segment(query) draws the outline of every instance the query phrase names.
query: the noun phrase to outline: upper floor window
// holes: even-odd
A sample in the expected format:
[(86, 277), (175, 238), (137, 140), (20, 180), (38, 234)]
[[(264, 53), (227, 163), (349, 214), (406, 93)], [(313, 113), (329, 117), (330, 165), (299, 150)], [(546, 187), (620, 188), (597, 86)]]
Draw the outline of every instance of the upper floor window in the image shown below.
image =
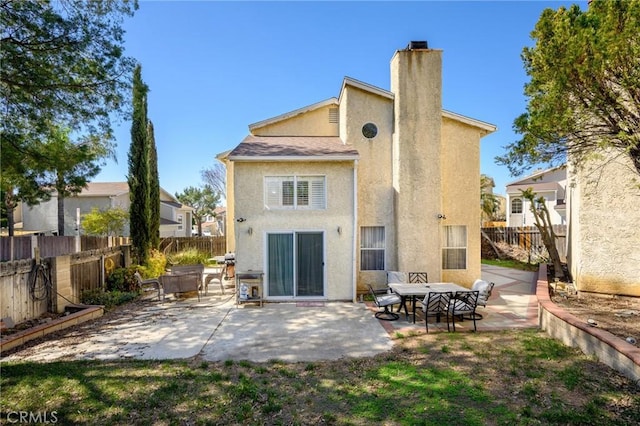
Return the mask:
[(325, 209), (326, 205), (325, 176), (269, 176), (265, 178), (265, 208), (270, 209)]
[(511, 202), (511, 213), (522, 213), (523, 211), (523, 204), (522, 199), (518, 198), (514, 198)]

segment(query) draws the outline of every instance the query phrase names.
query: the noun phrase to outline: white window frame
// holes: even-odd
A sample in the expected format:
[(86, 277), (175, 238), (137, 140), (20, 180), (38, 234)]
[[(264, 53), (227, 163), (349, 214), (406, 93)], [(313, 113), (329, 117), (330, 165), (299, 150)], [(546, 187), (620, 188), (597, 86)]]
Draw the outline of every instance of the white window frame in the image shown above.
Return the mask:
[(178, 225), (177, 229), (179, 230), (183, 230), (183, 223), (184, 219), (182, 214), (177, 214), (177, 219)]
[(326, 209), (327, 200), (326, 187), (326, 176), (322, 175), (293, 175), (289, 176), (264, 176), (264, 205), (266, 210), (322, 210)]
[[(511, 200), (511, 204), (510, 209), (511, 214), (522, 214), (524, 210), (524, 204), (522, 199), (520, 198), (514, 198)], [(514, 211), (515, 203), (518, 202), (519, 202), (518, 206), (520, 211)]]
[[(443, 227), (442, 236), (442, 270), (466, 270), (468, 265), (468, 229), (466, 225), (447, 225)], [(463, 261), (465, 265), (457, 264), (452, 265), (448, 262), (451, 262), (446, 254), (447, 252), (452, 250), (457, 251), (463, 251), (465, 254), (457, 259)], [(454, 235), (450, 239), (448, 230), (453, 230), (454, 227), (464, 231), (464, 236), (458, 236)]]
[[(386, 230), (384, 226), (360, 226), (360, 271), (367, 271), (386, 270)], [(363, 257), (364, 253), (372, 252), (373, 251), (382, 251), (382, 265), (377, 265), (380, 267), (374, 268), (369, 268), (365, 269), (363, 263)], [(382, 242), (376, 246), (368, 244), (365, 237), (365, 230), (375, 230), (382, 231)]]

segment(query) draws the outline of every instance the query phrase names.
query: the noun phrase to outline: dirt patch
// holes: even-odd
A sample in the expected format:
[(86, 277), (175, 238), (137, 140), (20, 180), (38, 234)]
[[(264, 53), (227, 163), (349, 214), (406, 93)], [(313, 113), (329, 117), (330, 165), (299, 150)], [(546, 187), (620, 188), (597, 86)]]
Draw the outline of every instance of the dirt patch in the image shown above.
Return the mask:
[(557, 292), (552, 294), (551, 300), (557, 305), (578, 318), (594, 326), (607, 331), (625, 340), (629, 338), (636, 340), (635, 345), (640, 347), (640, 313), (640, 298), (617, 296), (598, 295), (590, 293), (585, 293)]

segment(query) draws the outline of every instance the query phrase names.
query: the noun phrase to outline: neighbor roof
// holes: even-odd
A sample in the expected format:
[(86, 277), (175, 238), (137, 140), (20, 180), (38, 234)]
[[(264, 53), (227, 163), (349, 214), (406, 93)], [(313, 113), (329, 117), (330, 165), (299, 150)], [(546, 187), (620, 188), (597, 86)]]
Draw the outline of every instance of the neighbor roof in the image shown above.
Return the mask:
[(301, 160), (310, 161), (317, 160), (355, 160), (359, 158), (358, 151), (351, 146), (345, 145), (339, 137), (329, 136), (260, 136), (248, 135), (229, 155), (229, 159), (233, 161), (252, 161)]
[(90, 182), (77, 196), (81, 197), (86, 196), (86, 197), (97, 196), (116, 196), (128, 193), (129, 191), (129, 187), (127, 182)]

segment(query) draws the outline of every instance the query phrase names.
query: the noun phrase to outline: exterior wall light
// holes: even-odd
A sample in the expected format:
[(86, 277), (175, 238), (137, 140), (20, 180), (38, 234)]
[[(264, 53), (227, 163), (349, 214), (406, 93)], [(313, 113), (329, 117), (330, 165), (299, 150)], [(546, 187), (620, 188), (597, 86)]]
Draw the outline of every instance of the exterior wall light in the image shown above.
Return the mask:
[(437, 217), (439, 219), (446, 220), (446, 216), (443, 214), (438, 214)]
[(247, 221), (246, 220), (246, 219), (242, 217), (239, 218), (235, 220), (240, 223)]

